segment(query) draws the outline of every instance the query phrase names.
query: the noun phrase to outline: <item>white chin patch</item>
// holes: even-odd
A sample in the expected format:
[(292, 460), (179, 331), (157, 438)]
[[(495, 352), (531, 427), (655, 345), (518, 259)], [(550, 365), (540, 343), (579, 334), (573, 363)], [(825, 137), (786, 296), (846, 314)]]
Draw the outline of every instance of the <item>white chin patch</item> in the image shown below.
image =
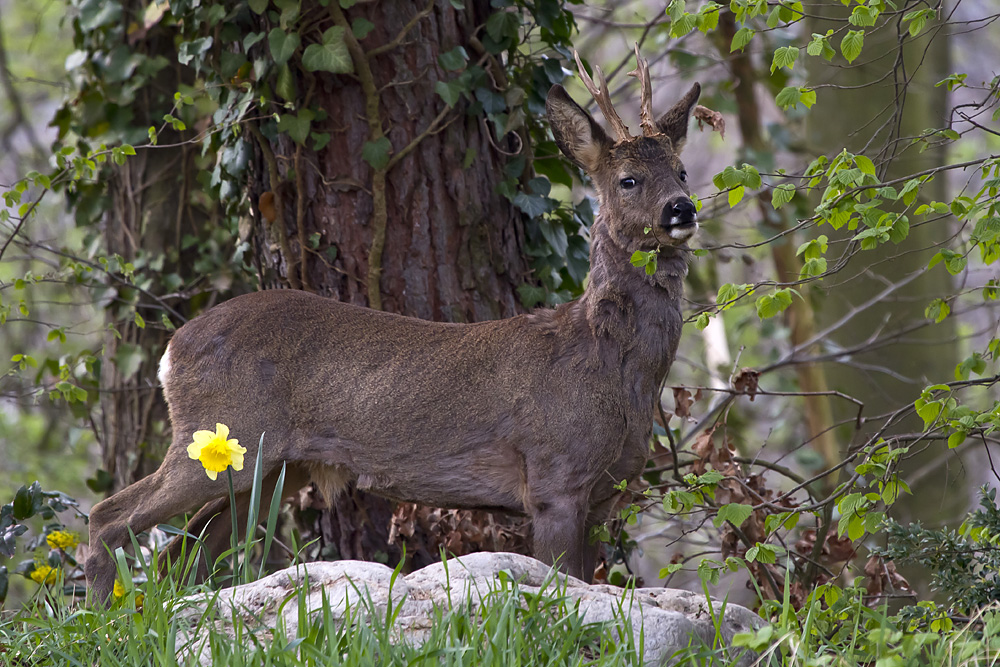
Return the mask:
[(670, 228), (669, 233), (670, 238), (679, 242), (684, 242), (691, 238), (698, 230), (698, 223), (695, 221), (685, 225), (678, 225), (674, 222)]

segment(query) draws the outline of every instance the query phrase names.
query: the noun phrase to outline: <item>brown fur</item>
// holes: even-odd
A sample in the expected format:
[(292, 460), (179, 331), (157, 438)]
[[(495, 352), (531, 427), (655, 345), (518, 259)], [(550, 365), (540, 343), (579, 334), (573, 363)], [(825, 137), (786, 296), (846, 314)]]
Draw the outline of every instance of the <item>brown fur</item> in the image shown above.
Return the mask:
[[(573, 303), (505, 320), (468, 324), (430, 322), (361, 308), (299, 291), (266, 291), (233, 298), (191, 321), (175, 333), (165, 356), (164, 387), (175, 437), (159, 470), (95, 506), (91, 514), (91, 553), (85, 569), (95, 600), (104, 601), (112, 590), (116, 570), (108, 552), (126, 543), (128, 527), (137, 532), (179, 514), (200, 509), (188, 527), (200, 531), (212, 517), (209, 542), (221, 550), (229, 536), (225, 475), (213, 483), (185, 452), (194, 431), (225, 423), (247, 451), (245, 469), (232, 475), (241, 506), (247, 504), (258, 440), (263, 431), (265, 488), (285, 461), (290, 471), (289, 489), (316, 477), (330, 494), (354, 479), (360, 488), (392, 498), (451, 508), (497, 509), (531, 516), (535, 555), (579, 577), (591, 579), (597, 548), (587, 544), (588, 529), (606, 519), (617, 495), (614, 484), (638, 476), (647, 457), (657, 390), (673, 361), (683, 324), (679, 304), (687, 263), (683, 242), (693, 231), (693, 206), (677, 232), (677, 204), (690, 205), (675, 148), (682, 144), (698, 86), (660, 120), (662, 134), (614, 144), (559, 85), (548, 94), (548, 114), (561, 149), (590, 173), (602, 204), (592, 231), (591, 272), (586, 293)], [(661, 247), (654, 276), (629, 264), (633, 251)], [(625, 190), (621, 181), (633, 177), (637, 185)]]

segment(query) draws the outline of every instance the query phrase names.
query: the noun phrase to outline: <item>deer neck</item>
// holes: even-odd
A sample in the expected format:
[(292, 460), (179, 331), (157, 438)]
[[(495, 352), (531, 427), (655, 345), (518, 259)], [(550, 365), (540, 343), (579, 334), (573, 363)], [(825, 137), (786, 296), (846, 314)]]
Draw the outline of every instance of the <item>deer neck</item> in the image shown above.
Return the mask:
[(656, 270), (652, 275), (630, 264), (631, 253), (617, 244), (605, 224), (598, 222), (592, 229), (591, 270), (588, 286), (582, 298), (573, 305), (581, 311), (576, 314), (586, 319), (601, 365), (620, 368), (622, 373), (632, 378), (630, 384), (635, 395), (633, 404), (650, 400), (672, 364), (681, 332), (682, 320), (680, 305), (684, 277), (687, 272), (687, 250), (672, 247), (660, 249)]

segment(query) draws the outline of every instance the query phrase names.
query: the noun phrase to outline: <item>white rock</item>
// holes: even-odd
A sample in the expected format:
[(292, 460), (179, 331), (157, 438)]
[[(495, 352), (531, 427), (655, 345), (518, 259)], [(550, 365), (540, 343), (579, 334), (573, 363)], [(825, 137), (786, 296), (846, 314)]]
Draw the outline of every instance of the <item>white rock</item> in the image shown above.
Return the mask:
[[(297, 635), (300, 605), (289, 597), (302, 592), (309, 613), (320, 610), (325, 596), (335, 620), (343, 619), (349, 604), (354, 613), (364, 608), (363, 600), (370, 599), (377, 609), (384, 611), (391, 594), (394, 607), (399, 607), (396, 628), (400, 640), (417, 646), (429, 635), (435, 607), (447, 609), (451, 600), (463, 601), (470, 597), (476, 607), (484, 596), (499, 587), (498, 574), (505, 571), (522, 592), (537, 593), (544, 585), (548, 591), (556, 587), (550, 567), (532, 558), (512, 553), (476, 553), (433, 565), (397, 579), (389, 590), (393, 571), (382, 564), (359, 561), (316, 562), (280, 571), (255, 582), (220, 591), (214, 598), (222, 621), (236, 614), (263, 639), (280, 623), (289, 638)], [(654, 665), (668, 664), (669, 656), (699, 639), (711, 646), (716, 631), (704, 595), (675, 589), (645, 588), (629, 592), (611, 585), (589, 585), (578, 579), (559, 574), (561, 593), (576, 601), (585, 622), (615, 621), (625, 615), (630, 619), (637, 647), (641, 630), (644, 638), (644, 663)], [(206, 598), (188, 598), (193, 604), (180, 613), (181, 626), (177, 644), (184, 654), (194, 650), (206, 666), (212, 662), (206, 645), (182, 629), (195, 627), (205, 610)], [(726, 604), (721, 624), (721, 637), (727, 645), (735, 633), (751, 631), (764, 623), (761, 618), (742, 606)], [(751, 665), (756, 656), (746, 652), (729, 664), (740, 667)], [(723, 611), (723, 603), (712, 600), (715, 616)], [(220, 629), (232, 635), (228, 624)]]

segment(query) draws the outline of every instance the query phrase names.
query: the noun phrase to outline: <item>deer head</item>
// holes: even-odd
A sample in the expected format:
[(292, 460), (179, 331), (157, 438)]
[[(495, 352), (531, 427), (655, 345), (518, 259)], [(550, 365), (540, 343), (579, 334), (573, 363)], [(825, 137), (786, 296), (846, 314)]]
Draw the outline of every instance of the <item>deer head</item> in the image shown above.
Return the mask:
[(555, 140), (560, 149), (592, 178), (612, 240), (625, 251), (646, 250), (683, 244), (697, 231), (695, 206), (690, 198), (686, 171), (679, 157), (686, 138), (689, 116), (700, 95), (700, 84), (695, 83), (680, 101), (655, 121), (651, 104), (651, 85), (646, 61), (640, 58), (636, 49), (637, 69), (629, 74), (638, 77), (642, 86), (641, 117), (642, 136), (632, 136), (614, 109), (603, 73), (596, 67), (599, 86), (587, 75), (578, 55), (577, 62), (582, 80), (595, 99), (615, 133), (614, 141), (588, 113), (572, 100), (562, 85), (555, 85), (549, 90), (546, 106)]

